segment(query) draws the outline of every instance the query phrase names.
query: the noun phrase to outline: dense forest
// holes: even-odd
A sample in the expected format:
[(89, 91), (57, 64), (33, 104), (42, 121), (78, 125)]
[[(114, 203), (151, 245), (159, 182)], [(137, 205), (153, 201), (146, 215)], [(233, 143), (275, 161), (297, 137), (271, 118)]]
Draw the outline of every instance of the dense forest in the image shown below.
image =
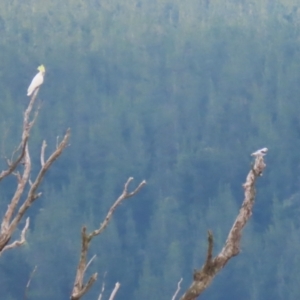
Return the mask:
[[(69, 299), (80, 252), (80, 230), (83, 223), (91, 230), (99, 226), (109, 207), (120, 193), (127, 178), (133, 175), (136, 183), (147, 179), (147, 186), (134, 198), (123, 203), (105, 233), (94, 240), (89, 255), (98, 254), (88, 272), (99, 272), (99, 279), (84, 299), (98, 299), (104, 274), (106, 283), (105, 298), (118, 280), (122, 284), (116, 299), (171, 299), (179, 279), (183, 277), (182, 287), (186, 288), (192, 282), (192, 271), (202, 265), (207, 245), (206, 236), (207, 229), (214, 231), (216, 251), (220, 250), (243, 199), (242, 186), (251, 163), (250, 153), (262, 147), (268, 147), (267, 168), (259, 182), (253, 216), (244, 233), (241, 254), (228, 264), (201, 298), (213, 300), (246, 299), (298, 299), (300, 295), (300, 220), (300, 100), (300, 3), (295, 0), (125, 0), (0, 1), (0, 144), (1, 158), (8, 156), (18, 143), (22, 124), (22, 114), (28, 100), (26, 90), (40, 63), (46, 66), (46, 78), (38, 96), (42, 107), (31, 136), (32, 160), (38, 166), (40, 147), (43, 139), (47, 139), (50, 151), (68, 127), (72, 130), (70, 145), (47, 175), (41, 189), (43, 195), (30, 210), (31, 224), (24, 247), (5, 252), (0, 258), (0, 299), (13, 300), (23, 299), (25, 287), (31, 272), (37, 265), (37, 270), (31, 282), (28, 300)], [(6, 180), (0, 187), (0, 213), (1, 217), (15, 186), (15, 180)], [(4, 166), (5, 160), (1, 160), (0, 167)]]

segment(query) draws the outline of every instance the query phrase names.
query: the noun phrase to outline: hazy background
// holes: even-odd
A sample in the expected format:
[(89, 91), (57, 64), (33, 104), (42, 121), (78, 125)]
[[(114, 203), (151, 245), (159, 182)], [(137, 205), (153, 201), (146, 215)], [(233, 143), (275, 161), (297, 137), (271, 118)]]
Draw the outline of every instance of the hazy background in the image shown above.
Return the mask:
[[(266, 0), (89, 0), (44, 0), (0, 1), (0, 150), (2, 156), (7, 155), (18, 144), (22, 120), (22, 113), (28, 101), (26, 90), (39, 64), (43, 63), (47, 70), (44, 84), (39, 93), (42, 108), (30, 140), (35, 174), (39, 166), (39, 152), (43, 138), (47, 139), (49, 153), (55, 146), (57, 136), (61, 136), (68, 127), (72, 129), (71, 144), (46, 177), (41, 189), (43, 195), (29, 212), (31, 223), (25, 246), (5, 253), (0, 259), (0, 299), (11, 300), (23, 299), (26, 283), (35, 265), (39, 266), (31, 281), (29, 300), (69, 300), (80, 252), (80, 228), (85, 223), (90, 231), (99, 225), (110, 206), (121, 192), (128, 177), (133, 176), (137, 185), (143, 178), (149, 183), (135, 198), (127, 200), (116, 213), (107, 231), (94, 240), (89, 253), (98, 255), (87, 273), (99, 272), (99, 279), (84, 299), (96, 300), (100, 292), (103, 274), (107, 271), (105, 298), (109, 295), (116, 281), (122, 282), (116, 300), (136, 300), (171, 299), (179, 279), (183, 277), (183, 289), (191, 284), (193, 269), (201, 266), (205, 258), (207, 229), (213, 229), (216, 242), (215, 253), (220, 250), (243, 199), (242, 186), (251, 163), (250, 153), (262, 147), (269, 147), (269, 153), (266, 157), (267, 169), (256, 185), (258, 190), (253, 216), (244, 233), (241, 254), (230, 262), (200, 299), (206, 300), (260, 299), (296, 299), (300, 297), (300, 176), (300, 1)], [(7, 179), (0, 187), (0, 216), (3, 215), (16, 184), (15, 179)]]

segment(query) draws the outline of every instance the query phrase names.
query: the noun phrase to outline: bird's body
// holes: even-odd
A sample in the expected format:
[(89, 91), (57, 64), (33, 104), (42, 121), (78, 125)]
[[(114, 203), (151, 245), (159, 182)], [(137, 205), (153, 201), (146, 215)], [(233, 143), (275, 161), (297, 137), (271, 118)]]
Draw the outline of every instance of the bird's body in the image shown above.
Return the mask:
[(41, 86), (44, 80), (45, 69), (46, 68), (42, 65), (38, 67), (39, 73), (36, 74), (28, 88), (27, 95), (27, 96), (31, 96), (36, 89)]
[(251, 156), (256, 156), (254, 157), (261, 156), (265, 156), (267, 154), (268, 148), (264, 148), (260, 149), (252, 153)]

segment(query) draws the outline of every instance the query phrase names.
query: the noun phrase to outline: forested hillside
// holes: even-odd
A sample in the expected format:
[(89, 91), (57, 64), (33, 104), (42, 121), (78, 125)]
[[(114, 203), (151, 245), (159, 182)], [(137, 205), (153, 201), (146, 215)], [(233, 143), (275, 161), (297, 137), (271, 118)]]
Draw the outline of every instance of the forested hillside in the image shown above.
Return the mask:
[[(109, 207), (120, 193), (127, 178), (132, 175), (137, 183), (144, 179), (149, 183), (136, 197), (123, 203), (106, 232), (94, 241), (89, 255), (97, 254), (97, 258), (89, 268), (89, 272), (99, 271), (99, 279), (84, 299), (96, 300), (100, 292), (103, 275), (106, 271), (106, 298), (117, 280), (122, 284), (116, 299), (149, 300), (171, 299), (179, 279), (183, 277), (183, 289), (191, 283), (193, 269), (201, 266), (205, 258), (207, 229), (212, 229), (216, 242), (216, 252), (220, 250), (243, 199), (242, 186), (251, 163), (250, 153), (262, 147), (269, 147), (266, 171), (258, 183), (254, 214), (244, 233), (241, 254), (229, 263), (201, 298), (209, 300), (250, 299), (300, 299), (300, 95), (300, 3), (295, 0), (89, 0), (47, 0), (9, 1), (0, 1), (0, 148), (2, 157), (9, 154), (17, 144), (21, 128), (22, 113), (28, 100), (26, 90), (40, 63), (46, 66), (45, 81), (39, 93), (42, 106), (31, 140), (33, 160), (38, 165), (40, 144), (45, 137), (50, 149), (55, 147), (57, 136), (61, 136), (69, 126), (72, 130), (71, 144), (46, 177), (42, 187), (43, 197), (37, 201), (30, 213), (32, 221), (25, 246), (5, 253), (0, 259), (0, 299), (21, 300), (32, 268), (38, 266), (30, 286), (29, 300), (69, 299), (80, 252), (80, 228), (85, 223), (90, 231), (99, 226)], [(15, 180), (7, 180), (0, 187), (0, 211), (1, 217), (15, 186)]]

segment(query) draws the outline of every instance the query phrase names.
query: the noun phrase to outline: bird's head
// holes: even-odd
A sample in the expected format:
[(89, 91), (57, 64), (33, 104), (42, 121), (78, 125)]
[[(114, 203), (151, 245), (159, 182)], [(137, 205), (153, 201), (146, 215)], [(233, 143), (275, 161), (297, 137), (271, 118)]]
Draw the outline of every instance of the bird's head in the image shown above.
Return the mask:
[(37, 69), (39, 71), (43, 73), (44, 74), (46, 70), (45, 69), (44, 65), (40, 65)]

